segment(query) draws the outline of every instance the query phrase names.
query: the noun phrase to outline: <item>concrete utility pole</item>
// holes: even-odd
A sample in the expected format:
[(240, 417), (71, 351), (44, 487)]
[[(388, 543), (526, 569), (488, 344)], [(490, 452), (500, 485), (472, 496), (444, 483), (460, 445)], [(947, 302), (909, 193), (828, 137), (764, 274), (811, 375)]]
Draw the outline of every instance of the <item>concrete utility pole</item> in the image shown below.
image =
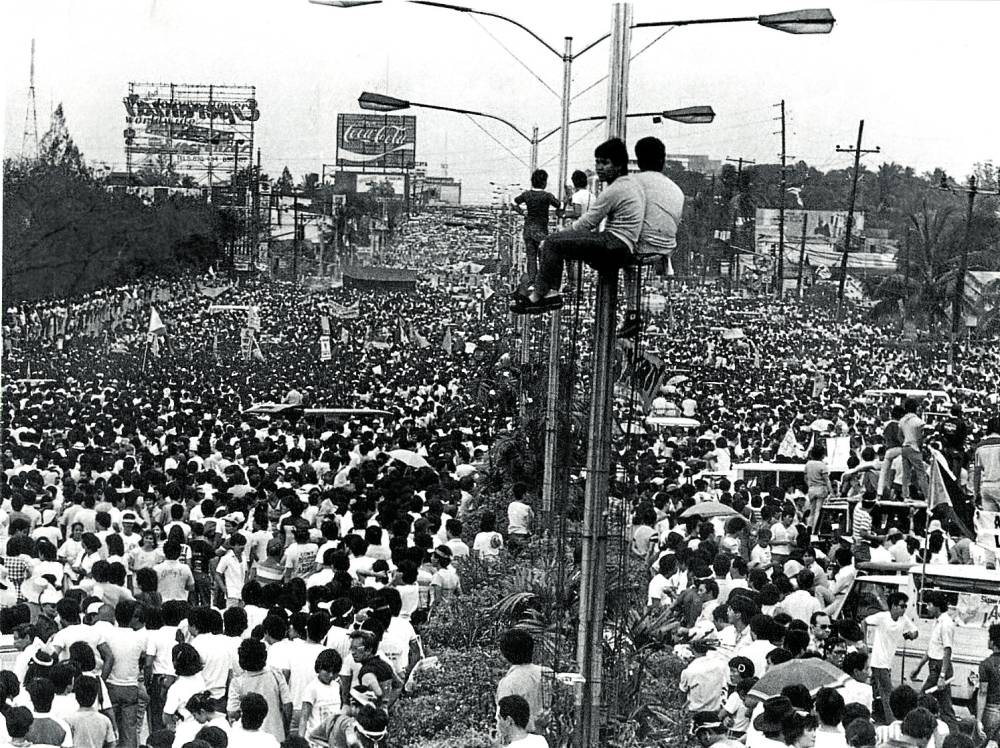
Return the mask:
[(786, 182), (786, 122), (785, 101), (781, 100), (779, 104), (775, 105), (780, 107), (781, 137), (781, 151), (780, 155), (781, 161), (779, 214), (779, 238), (778, 255), (776, 265), (776, 274), (775, 295), (778, 300), (782, 299), (784, 280), (784, 238), (785, 216)]
[(801, 239), (798, 267), (797, 284), (797, 290), (800, 301), (803, 296), (803, 276), (806, 251), (806, 239), (808, 219), (808, 214), (804, 213), (803, 217)]
[[(584, 518), (583, 523), (577, 666), (583, 681), (577, 695), (577, 747), (589, 748), (601, 745), (601, 718), (607, 540), (607, 510), (611, 448), (614, 352), (618, 270), (599, 273), (596, 302), (591, 384), (590, 434), (587, 463)], [(607, 106), (607, 136), (625, 139), (632, 11), (629, 3), (614, 4)]]
[[(741, 157), (734, 159), (726, 156), (726, 162), (733, 162), (738, 164), (737, 169), (736, 196), (737, 202), (733, 212), (733, 218), (730, 239), (730, 246), (733, 251), (733, 255), (730, 265), (730, 278), (733, 278), (734, 272), (738, 267), (739, 263), (739, 257), (735, 250), (737, 249), (735, 242), (739, 210), (740, 198), (742, 195), (742, 172), (744, 163), (749, 164), (755, 164), (755, 161)], [(736, 274), (738, 281), (738, 271)]]
[(862, 143), (864, 124), (864, 120), (860, 120), (858, 129), (857, 144), (855, 148), (841, 148), (838, 144), (835, 149), (839, 153), (847, 152), (855, 155), (849, 207), (845, 231), (845, 240), (841, 263), (841, 275), (839, 280), (838, 297), (838, 318), (842, 317), (848, 262), (848, 253), (850, 249), (853, 227), (854, 212), (858, 182), (860, 174), (860, 158), (862, 154), (879, 153), (880, 147), (868, 150), (862, 149)]

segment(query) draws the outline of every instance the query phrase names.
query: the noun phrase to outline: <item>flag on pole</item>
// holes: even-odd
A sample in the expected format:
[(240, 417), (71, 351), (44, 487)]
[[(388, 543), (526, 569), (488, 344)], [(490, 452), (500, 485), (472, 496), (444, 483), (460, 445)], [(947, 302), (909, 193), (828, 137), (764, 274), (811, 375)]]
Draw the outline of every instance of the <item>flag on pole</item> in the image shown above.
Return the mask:
[(937, 459), (932, 459), (927, 501), (928, 505), (928, 511), (931, 512), (937, 507), (943, 505), (951, 506), (952, 502), (942, 473), (941, 468)]
[(213, 266), (211, 264), (208, 269), (208, 273), (210, 277), (215, 278), (216, 274)]
[(483, 301), (486, 302), (495, 295), (495, 291), (487, 284), (485, 284), (482, 289), (483, 295)]
[(417, 344), (419, 348), (424, 349), (428, 348), (431, 344), (426, 338), (422, 336), (416, 328), (411, 326), (410, 334), (410, 338)]
[(403, 321), (401, 317), (397, 315), (397, 332), (399, 343), (403, 345), (408, 345), (410, 341), (404, 328)]
[(155, 307), (151, 307), (150, 312), (150, 318), (148, 332), (152, 335), (160, 335), (165, 334), (166, 329), (164, 324), (161, 320), (159, 315)]
[(441, 346), (445, 353), (451, 355), (452, 351), (452, 336), (449, 328), (445, 333), (442, 340)]
[(253, 340), (251, 354), (253, 359), (259, 362), (264, 362), (265, 358), (259, 343), (255, 337)]

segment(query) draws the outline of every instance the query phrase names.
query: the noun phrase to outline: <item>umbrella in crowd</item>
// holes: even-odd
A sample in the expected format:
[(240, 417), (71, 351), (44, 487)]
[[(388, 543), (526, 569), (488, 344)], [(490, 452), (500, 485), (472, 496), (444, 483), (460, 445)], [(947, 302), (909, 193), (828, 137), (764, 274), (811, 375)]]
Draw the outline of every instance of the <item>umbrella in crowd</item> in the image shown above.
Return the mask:
[(687, 509), (680, 515), (682, 518), (693, 517), (701, 517), (708, 518), (712, 517), (733, 516), (739, 514), (731, 507), (717, 501), (707, 501), (695, 505)]
[(416, 469), (431, 467), (425, 458), (412, 451), (404, 449), (391, 450), (388, 454), (391, 458)]
[(827, 661), (817, 658), (793, 660), (771, 667), (757, 682), (749, 694), (762, 700), (779, 694), (785, 686), (801, 684), (814, 694), (823, 687), (837, 688), (845, 684), (849, 678), (843, 671)]

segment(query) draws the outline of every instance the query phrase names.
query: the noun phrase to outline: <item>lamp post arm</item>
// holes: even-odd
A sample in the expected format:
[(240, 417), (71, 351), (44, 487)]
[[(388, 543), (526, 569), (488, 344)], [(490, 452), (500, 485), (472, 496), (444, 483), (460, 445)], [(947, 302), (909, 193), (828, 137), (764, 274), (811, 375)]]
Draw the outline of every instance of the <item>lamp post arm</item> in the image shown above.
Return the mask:
[(759, 22), (759, 16), (745, 16), (743, 17), (733, 17), (702, 19), (679, 20), (673, 21), (660, 21), (644, 22), (631, 25), (630, 29), (669, 26), (680, 26), (748, 22)]
[(409, 102), (410, 106), (464, 114), (492, 119), (500, 122), (504, 124), (514, 131), (528, 143), (532, 143), (532, 138), (525, 133), (519, 128), (510, 122), (498, 116), (478, 111), (414, 102)]
[[(758, 22), (759, 16), (749, 16), (747, 17), (739, 17), (704, 19), (683, 20), (677, 21), (661, 21), (632, 24), (629, 29), (666, 26), (679, 26), (705, 24), (745, 22)], [(608, 33), (603, 35), (581, 49), (573, 55), (573, 60), (575, 60), (586, 52), (612, 36)]]
[(530, 35), (547, 49), (558, 57), (562, 59), (562, 54), (528, 27), (515, 20), (500, 14), (480, 10), (464, 6), (453, 5), (432, 0), (410, 0), (412, 3), (416, 4), (453, 10), (461, 12), (491, 17), (507, 22), (521, 29)]

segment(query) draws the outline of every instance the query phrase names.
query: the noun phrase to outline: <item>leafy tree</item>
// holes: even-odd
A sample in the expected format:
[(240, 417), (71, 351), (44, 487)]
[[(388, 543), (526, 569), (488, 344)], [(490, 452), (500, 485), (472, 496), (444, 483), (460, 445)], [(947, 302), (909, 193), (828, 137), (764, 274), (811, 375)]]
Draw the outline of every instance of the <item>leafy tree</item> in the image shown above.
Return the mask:
[(274, 182), (274, 192), (280, 195), (289, 195), (293, 193), (294, 189), (294, 180), (288, 167), (285, 166), (279, 179)]
[(88, 173), (81, 153), (69, 133), (63, 110), (63, 106), (61, 102), (56, 108), (52, 115), (50, 128), (39, 142), (39, 161), (45, 164), (69, 170), (81, 174)]

